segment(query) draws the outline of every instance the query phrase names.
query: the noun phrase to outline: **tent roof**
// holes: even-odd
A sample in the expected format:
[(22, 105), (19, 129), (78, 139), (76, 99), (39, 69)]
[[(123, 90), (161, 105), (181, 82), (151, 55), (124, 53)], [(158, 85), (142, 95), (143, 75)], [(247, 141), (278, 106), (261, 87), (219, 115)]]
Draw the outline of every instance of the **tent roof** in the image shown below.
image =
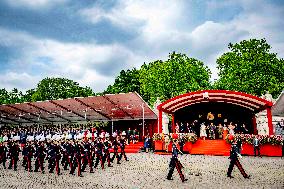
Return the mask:
[(32, 102), (16, 104), (0, 105), (0, 123), (22, 124), (29, 123), (46, 123), (71, 122), (90, 121), (99, 120), (103, 121), (118, 120), (138, 120), (143, 118), (143, 113), (142, 104), (144, 107), (144, 119), (157, 119), (156, 114), (151, 109), (145, 101), (141, 98), (139, 94), (135, 92), (130, 93), (110, 94), (101, 96), (83, 97), (78, 97), (60, 100), (50, 100), (39, 102)]
[(275, 102), (272, 108), (272, 115), (275, 116), (280, 116), (284, 117), (284, 91), (282, 91), (282, 92), (279, 96), (277, 100)]
[(267, 107), (272, 107), (273, 103), (264, 99), (248, 94), (240, 92), (225, 90), (204, 90), (200, 91), (192, 92), (180, 95), (170, 99), (164, 102), (157, 107), (159, 109), (166, 113), (173, 114), (178, 110), (187, 106), (188, 106), (199, 103), (210, 102), (216, 102), (233, 104), (250, 110), (251, 111), (255, 113), (257, 113), (263, 110)]

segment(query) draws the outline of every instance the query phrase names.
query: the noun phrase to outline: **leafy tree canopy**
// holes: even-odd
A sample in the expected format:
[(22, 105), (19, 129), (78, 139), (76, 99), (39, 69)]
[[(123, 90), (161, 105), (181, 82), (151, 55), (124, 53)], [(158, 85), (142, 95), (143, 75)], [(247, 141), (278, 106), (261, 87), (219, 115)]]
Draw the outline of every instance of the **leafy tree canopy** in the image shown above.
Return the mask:
[(251, 39), (249, 40), (244, 40), (239, 43), (234, 44), (230, 43), (228, 47), (230, 51), (224, 54), (220, 57), (217, 60), (218, 67), (219, 71), (219, 79), (214, 84), (214, 88), (221, 89), (233, 90), (242, 91), (251, 94), (259, 96), (263, 95), (267, 91), (272, 94), (275, 99), (284, 88), (284, 63), (283, 59), (278, 58), (276, 53), (270, 53), (271, 46), (267, 43), (265, 39), (257, 40), (259, 39)]
[(90, 87), (81, 87), (78, 83), (68, 79), (62, 78), (46, 78), (41, 81), (38, 84), (36, 89), (33, 89), (27, 90), (25, 94), (24, 94), (16, 88), (9, 92), (5, 89), (0, 89), (0, 104), (11, 104), (25, 102), (41, 101), (48, 100), (61, 99), (77, 97), (83, 97), (95, 95)]
[(200, 61), (193, 58), (189, 58), (184, 54), (179, 54), (174, 52), (169, 55), (169, 59), (165, 61), (158, 60), (148, 64), (144, 64), (139, 70), (134, 69), (126, 71), (122, 70), (119, 75), (116, 79), (114, 84), (109, 86), (105, 92), (106, 93), (112, 93), (129, 92), (136, 91), (142, 96), (144, 100), (152, 104), (156, 101), (157, 97), (159, 97), (163, 100), (166, 100), (174, 96), (191, 91), (206, 89), (210, 87), (209, 79), (211, 74), (208, 68)]
[(104, 92), (105, 94), (110, 93), (110, 94), (119, 93), (135, 92), (133, 91), (140, 92), (140, 86), (141, 84), (139, 80), (139, 69), (138, 71), (135, 67), (131, 70), (128, 69), (127, 71), (122, 70), (119, 75), (115, 80), (115, 81), (113, 85), (109, 85), (105, 91)]
[(47, 100), (62, 99), (78, 97), (85, 97), (90, 96), (94, 94), (91, 88), (89, 87), (80, 87), (78, 83), (68, 79), (62, 78), (46, 78), (39, 82), (35, 91), (28, 91), (30, 92), (32, 101), (40, 101)]
[(0, 89), (0, 104), (11, 104), (18, 103), (22, 102), (21, 99), (23, 95), (22, 92), (15, 88), (11, 91), (10, 92), (8, 91), (4, 88), (2, 89)]
[(208, 67), (204, 66), (203, 62), (193, 58), (190, 58), (184, 54), (176, 53), (174, 52), (169, 55), (169, 59), (165, 61), (158, 60), (150, 63), (142, 65), (140, 72), (141, 89), (142, 93), (152, 105), (156, 100), (158, 96), (162, 100), (166, 100), (175, 96), (192, 91), (206, 89), (210, 88), (210, 83), (209, 81), (211, 73)]

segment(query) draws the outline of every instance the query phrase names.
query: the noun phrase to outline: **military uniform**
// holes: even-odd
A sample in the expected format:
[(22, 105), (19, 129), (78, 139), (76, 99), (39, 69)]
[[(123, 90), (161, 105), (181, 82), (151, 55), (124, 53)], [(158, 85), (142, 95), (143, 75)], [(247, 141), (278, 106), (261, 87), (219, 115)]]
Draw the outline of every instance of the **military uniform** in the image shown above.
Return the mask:
[(59, 162), (61, 157), (60, 150), (60, 146), (59, 146), (56, 143), (52, 144), (51, 145), (49, 151), (49, 173), (53, 173), (55, 167), (56, 173), (58, 176), (60, 173), (60, 169)]
[(46, 149), (45, 151), (44, 143), (42, 142), (41, 142), (36, 146), (35, 155), (35, 172), (38, 172), (39, 167), (40, 168), (42, 172), (43, 174), (44, 172), (44, 165), (43, 167), (45, 156), (46, 156), (45, 153)]
[(14, 166), (14, 169), (16, 172), (17, 168), (17, 163), (19, 159), (19, 155), (20, 149), (19, 145), (16, 143), (11, 143), (10, 146), (8, 153), (10, 158), (10, 161), (8, 169), (12, 169), (12, 166)]
[(111, 146), (111, 145), (108, 139), (106, 139), (106, 141), (104, 143), (104, 158), (103, 158), (105, 163), (106, 160), (108, 163), (108, 167), (112, 167), (111, 162), (110, 154), (109, 149)]
[(82, 167), (82, 171), (84, 171), (88, 163), (90, 168), (90, 173), (93, 173), (93, 162), (91, 148), (91, 144), (89, 142), (85, 142), (83, 146), (83, 153), (82, 162), (83, 160), (82, 164), (83, 163)]
[(65, 159), (63, 166), (65, 171), (66, 169), (67, 171), (68, 164), (70, 168), (71, 171), (73, 165), (74, 151), (74, 146), (69, 142), (70, 143), (65, 143), (64, 147), (65, 151), (63, 153), (65, 154), (65, 158), (66, 160)]
[(111, 158), (111, 162), (115, 161), (114, 160), (114, 158), (117, 158), (117, 164), (120, 164), (120, 159), (118, 153), (118, 145), (119, 145), (117, 140), (115, 138), (113, 142), (114, 143), (112, 143), (114, 151), (113, 157)]
[(81, 161), (82, 157), (81, 159), (82, 148), (81, 143), (80, 145), (77, 141), (74, 145), (73, 149), (74, 155), (72, 166), (71, 170), (69, 174), (74, 174), (76, 167), (78, 167), (78, 173), (77, 171), (78, 176), (82, 176), (81, 171)]
[(30, 172), (32, 172), (31, 163), (34, 153), (35, 152), (34, 149), (33, 145), (31, 143), (27, 145), (26, 150), (27, 150), (26, 153), (26, 157), (25, 155), (26, 162), (25, 169), (29, 171)]
[(104, 146), (102, 142), (100, 141), (98, 141), (96, 145), (96, 158), (95, 167), (94, 165), (95, 169), (97, 167), (99, 162), (101, 162), (101, 166), (103, 170), (104, 169), (103, 154), (103, 150)]
[[(67, 143), (63, 142), (62, 141), (60, 146), (61, 146), (62, 157), (61, 160), (61, 166), (62, 164), (63, 168), (66, 163), (68, 166), (68, 157), (66, 149), (67, 145)], [(68, 168), (64, 169), (66, 168), (63, 169), (65, 170)]]
[(4, 168), (5, 169), (6, 169), (6, 165), (7, 155), (8, 150), (6, 146), (2, 143), (0, 143), (0, 163), (2, 163)]
[(187, 180), (184, 176), (181, 169), (183, 168), (183, 167), (179, 160), (178, 159), (178, 151), (177, 147), (175, 143), (173, 143), (172, 150), (172, 155), (169, 166), (170, 170), (169, 168), (169, 174), (168, 172), (167, 178), (168, 180), (172, 180), (173, 179), (172, 176), (175, 168), (176, 168), (182, 181), (183, 182)]
[(240, 162), (239, 161), (238, 157), (242, 157), (241, 156), (238, 152), (238, 145), (237, 147), (236, 143), (233, 143), (230, 151), (230, 155), (229, 159), (231, 160), (230, 163), (227, 173), (227, 176), (231, 178), (234, 178), (231, 175), (234, 165), (236, 165), (240, 171), (244, 178), (249, 178), (251, 177), (247, 175), (244, 170)]
[(120, 160), (122, 159), (122, 155), (126, 161), (128, 161), (125, 151), (125, 139), (123, 138), (121, 138), (120, 141), (121, 154), (120, 155)]

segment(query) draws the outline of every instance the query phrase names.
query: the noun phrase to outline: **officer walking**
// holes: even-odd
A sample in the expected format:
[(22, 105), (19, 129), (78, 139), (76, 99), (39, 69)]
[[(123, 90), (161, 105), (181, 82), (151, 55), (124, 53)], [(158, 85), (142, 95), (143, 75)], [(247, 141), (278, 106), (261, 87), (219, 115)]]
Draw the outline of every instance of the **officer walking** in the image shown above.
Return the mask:
[(234, 177), (231, 175), (234, 165), (236, 165), (240, 171), (244, 178), (245, 178), (249, 179), (250, 177), (251, 176), (247, 175), (241, 164), (242, 163), (240, 163), (238, 158), (241, 158), (241, 155), (237, 152), (239, 151), (236, 140), (235, 139), (231, 147), (230, 154), (230, 155), (229, 159), (231, 160), (230, 163), (227, 173), (227, 177), (232, 178)]
[(177, 146), (178, 142), (177, 138), (178, 140), (178, 135), (176, 134), (174, 134), (173, 137), (174, 138), (172, 148), (172, 157), (170, 161), (169, 168), (170, 168), (167, 177), (168, 180), (173, 180), (172, 176), (175, 168), (176, 168), (183, 183), (184, 182), (188, 180), (187, 178), (186, 180), (183, 174), (181, 169), (183, 168), (183, 167), (179, 160), (178, 159), (178, 153), (179, 153), (183, 154), (178, 150)]

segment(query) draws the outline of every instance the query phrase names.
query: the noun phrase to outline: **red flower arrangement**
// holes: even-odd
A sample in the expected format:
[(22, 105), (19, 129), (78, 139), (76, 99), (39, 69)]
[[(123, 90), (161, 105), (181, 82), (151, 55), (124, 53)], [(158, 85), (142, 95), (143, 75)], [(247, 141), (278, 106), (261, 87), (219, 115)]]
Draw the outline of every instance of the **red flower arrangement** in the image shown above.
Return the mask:
[(279, 145), (283, 145), (283, 139), (281, 135), (259, 135), (241, 134), (237, 134), (232, 138), (233, 137), (229, 134), (228, 134), (225, 139), (227, 142), (228, 143), (232, 143), (234, 139), (234, 138), (239, 139), (244, 143), (251, 144), (253, 144), (253, 139), (256, 137), (258, 137), (260, 144), (266, 144)]

